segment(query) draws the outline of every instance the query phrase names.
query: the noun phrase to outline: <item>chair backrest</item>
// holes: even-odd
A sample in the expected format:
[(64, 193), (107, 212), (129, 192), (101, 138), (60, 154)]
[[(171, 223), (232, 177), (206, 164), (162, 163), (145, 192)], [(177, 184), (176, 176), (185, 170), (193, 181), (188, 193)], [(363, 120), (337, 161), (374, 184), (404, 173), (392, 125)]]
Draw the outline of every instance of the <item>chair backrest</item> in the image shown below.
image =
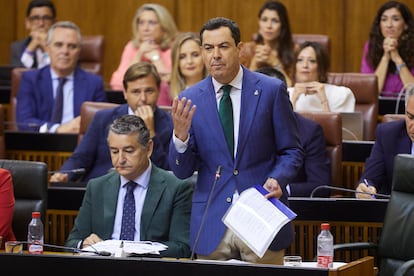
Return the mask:
[(340, 113), (328, 112), (300, 112), (300, 114), (307, 118), (316, 122), (322, 127), (324, 134), (326, 142), (326, 146), (331, 160), (332, 183), (336, 186), (342, 187), (342, 121)]
[(414, 231), (414, 156), (407, 154), (399, 154), (395, 157), (391, 196), (388, 203), (378, 249), (378, 253), (380, 260), (379, 275), (394, 275), (394, 272), (406, 261), (410, 259), (414, 259), (414, 238), (413, 240)]
[(10, 102), (10, 106), (8, 110), (6, 126), (7, 131), (8, 130), (17, 130), (18, 128), (16, 122), (16, 105), (17, 101), (16, 99), (20, 84), (23, 72), (33, 69), (30, 69), (22, 67), (15, 67), (11, 72), (11, 81)]
[(349, 73), (328, 73), (328, 83), (347, 87), (351, 89), (354, 94), (356, 100), (355, 111), (363, 112), (364, 122), (364, 134), (363, 136), (364, 140), (375, 140), (375, 131), (378, 119), (378, 108), (379, 104), (378, 99), (378, 86), (376, 74), (353, 73), (347, 72)]
[(382, 122), (390, 122), (398, 120), (405, 119), (405, 114), (385, 114), (382, 119)]
[(104, 36), (100, 35), (83, 35), (82, 38), (82, 43), (79, 61), (80, 67), (85, 70), (92, 73), (102, 75), (103, 64), (104, 60)]
[(13, 221), (12, 227), (17, 240), (23, 241), (27, 240), (27, 228), (30, 221), (32, 211), (37, 211), (41, 212), (41, 218), (44, 223), (46, 222), (47, 196), (48, 186), (48, 169), (46, 163), (42, 162), (19, 160), (12, 160), (0, 159), (0, 167), (9, 170), (11, 174), (14, 188), (15, 203)]
[(80, 127), (78, 137), (78, 145), (81, 140), (85, 134), (87, 130), (97, 111), (104, 109), (113, 108), (117, 106), (119, 106), (119, 104), (104, 102), (100, 102), (86, 101), (82, 103), (81, 108), (81, 112)]
[(319, 43), (323, 46), (324, 46), (327, 52), (329, 57), (331, 56), (330, 49), (331, 49), (330, 44), (330, 38), (328, 35), (320, 34), (292, 34), (293, 40), (296, 43), (300, 45), (301, 44), (306, 41), (318, 42)]

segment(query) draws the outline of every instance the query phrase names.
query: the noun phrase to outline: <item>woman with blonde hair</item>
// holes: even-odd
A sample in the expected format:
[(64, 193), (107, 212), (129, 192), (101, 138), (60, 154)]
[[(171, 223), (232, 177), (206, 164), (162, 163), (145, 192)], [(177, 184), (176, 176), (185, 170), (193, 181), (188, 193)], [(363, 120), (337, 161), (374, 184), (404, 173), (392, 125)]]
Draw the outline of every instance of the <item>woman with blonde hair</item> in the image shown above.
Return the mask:
[(133, 38), (125, 45), (122, 55), (120, 63), (117, 69), (112, 75), (110, 82), (112, 89), (119, 90), (123, 89), (122, 81), (124, 74), (129, 66), (137, 62), (149, 62), (155, 65), (163, 80), (161, 87), (160, 96), (158, 102), (159, 105), (171, 105), (171, 100), (169, 96), (169, 90), (168, 83), (171, 70), (171, 45), (177, 33), (177, 27), (171, 15), (166, 8), (160, 5), (151, 3), (142, 5), (137, 11), (132, 23)]
[(186, 88), (200, 81), (208, 74), (202, 58), (201, 51), (201, 42), (199, 36), (192, 32), (186, 32), (177, 36), (172, 48), (172, 69), (170, 81), (170, 92), (171, 98), (173, 98)]

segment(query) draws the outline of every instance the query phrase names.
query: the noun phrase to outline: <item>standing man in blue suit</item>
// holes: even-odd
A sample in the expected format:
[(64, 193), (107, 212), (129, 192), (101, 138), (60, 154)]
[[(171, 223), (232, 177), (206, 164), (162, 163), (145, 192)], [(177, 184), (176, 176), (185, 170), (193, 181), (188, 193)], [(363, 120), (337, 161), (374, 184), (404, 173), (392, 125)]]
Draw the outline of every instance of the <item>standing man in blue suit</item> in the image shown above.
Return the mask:
[[(259, 183), (269, 192), (266, 197), (276, 197), (288, 205), (286, 186), (296, 175), (303, 162), (303, 150), (300, 144), (294, 113), (287, 94), (285, 85), (279, 80), (253, 72), (240, 65), (239, 52), (242, 45), (240, 41), (240, 31), (237, 23), (225, 18), (212, 18), (200, 30), (203, 60), (209, 71), (210, 76), (181, 93), (179, 97), (173, 100), (172, 115), (174, 126), (174, 133), (169, 155), (170, 169), (180, 178), (188, 178), (197, 170), (198, 177), (193, 198), (190, 232), (191, 245), (198, 258), (223, 260), (236, 259), (258, 263), (283, 264), (284, 249), (289, 247), (293, 239), (293, 230), (291, 222), (285, 225), (277, 235), (263, 257), (259, 258), (252, 250), (224, 225), (222, 218), (239, 193)], [(218, 110), (222, 110), (220, 102), (224, 94), (230, 95), (232, 105), (233, 127), (223, 128)], [(218, 166), (222, 167), (221, 176), (218, 180), (215, 190), (211, 191)], [(205, 217), (205, 223), (201, 225), (210, 193), (212, 193), (211, 203)], [(229, 94), (227, 89), (222, 89), (226, 85), (231, 85)], [(233, 135), (225, 135), (229, 130)], [(199, 239), (195, 241), (200, 232)]]
[[(397, 154), (414, 154), (414, 84), (406, 88), (405, 101), (405, 120), (401, 120), (379, 124), (376, 130), (376, 140), (370, 154), (365, 163), (365, 167), (356, 190), (361, 192), (365, 192), (387, 194), (391, 193), (394, 164), (394, 159)], [(356, 193), (356, 198), (372, 199), (371, 195), (368, 194)]]
[[(164, 169), (169, 169), (168, 160), (168, 153), (169, 143), (172, 135), (173, 125), (170, 114), (162, 110), (156, 105), (159, 97), (161, 80), (155, 66), (150, 63), (142, 62), (133, 64), (129, 67), (124, 76), (123, 82), (124, 88), (124, 96), (127, 103), (114, 108), (102, 110), (97, 112), (86, 133), (72, 155), (63, 165), (61, 169), (66, 171), (81, 168), (85, 168), (85, 174), (82, 180), (87, 181), (92, 178), (106, 174), (112, 167), (111, 160), (106, 139), (108, 132), (108, 127), (114, 119), (126, 114), (133, 114), (142, 118), (149, 130), (154, 144), (154, 148), (151, 157), (152, 162), (157, 166)], [(77, 174), (59, 173), (51, 175), (50, 182), (63, 182), (76, 180)]]
[[(101, 102), (106, 101), (102, 77), (97, 75), (86, 72), (77, 66), (81, 49), (81, 34), (79, 28), (74, 23), (67, 21), (62, 21), (54, 24), (49, 30), (47, 40), (47, 51), (51, 59), (51, 64), (40, 69), (30, 70), (23, 73), (17, 96), (16, 115), (17, 123), (19, 130), (25, 130), (56, 133), (78, 133), (80, 124), (80, 114), (81, 104), (85, 101), (97, 101)], [(63, 109), (61, 109), (61, 119), (57, 122), (52, 120), (52, 112), (59, 89), (60, 78), (64, 78), (63, 85)]]

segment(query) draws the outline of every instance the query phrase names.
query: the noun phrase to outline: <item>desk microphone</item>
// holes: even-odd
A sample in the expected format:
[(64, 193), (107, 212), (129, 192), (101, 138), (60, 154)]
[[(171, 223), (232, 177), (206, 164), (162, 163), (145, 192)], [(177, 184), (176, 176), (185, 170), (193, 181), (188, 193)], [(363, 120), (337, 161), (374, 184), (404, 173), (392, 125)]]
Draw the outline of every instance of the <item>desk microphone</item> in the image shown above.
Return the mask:
[(61, 173), (70, 173), (79, 174), (83, 174), (87, 171), (86, 170), (85, 168), (78, 168), (76, 169), (64, 170), (48, 171), (48, 174)]
[(320, 186), (319, 186), (312, 190), (311, 195), (310, 193), (310, 198), (313, 198), (315, 192), (321, 189), (325, 189), (341, 191), (365, 194), (377, 197), (390, 198), (390, 195), (383, 194), (359, 191), (352, 189), (343, 188), (339, 187), (324, 185)]
[(216, 184), (221, 176), (221, 173), (222, 167), (220, 164), (217, 169), (212, 187), (210, 191), (206, 205), (200, 225), (200, 226), (197, 233), (191, 252), (190, 260), (194, 260), (194, 253), (199, 240), (200, 235), (203, 227), (206, 216), (210, 205), (213, 193), (215, 189)]
[[(47, 244), (43, 244), (43, 247), (59, 249), (65, 250), (69, 251), (73, 253), (91, 253), (95, 254), (99, 256), (111, 256), (111, 253), (106, 251), (99, 251), (94, 248), (91, 246), (94, 250), (95, 251), (86, 250), (78, 248), (72, 247), (61, 246), (57, 245)], [(24, 244), (28, 245), (32, 243), (29, 242), (23, 241), (18, 241), (13, 245), (12, 250), (13, 253), (14, 247), (15, 247), (19, 245)]]

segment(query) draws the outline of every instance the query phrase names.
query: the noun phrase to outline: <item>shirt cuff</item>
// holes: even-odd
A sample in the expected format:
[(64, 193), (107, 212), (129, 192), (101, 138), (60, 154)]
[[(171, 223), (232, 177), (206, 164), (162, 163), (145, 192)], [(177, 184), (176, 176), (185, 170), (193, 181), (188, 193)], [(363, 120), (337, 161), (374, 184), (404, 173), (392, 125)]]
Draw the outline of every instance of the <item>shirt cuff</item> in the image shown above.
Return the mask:
[(175, 131), (173, 131), (173, 142), (178, 153), (183, 153), (187, 150), (188, 146), (189, 138), (189, 134), (185, 141), (182, 141), (175, 136)]

